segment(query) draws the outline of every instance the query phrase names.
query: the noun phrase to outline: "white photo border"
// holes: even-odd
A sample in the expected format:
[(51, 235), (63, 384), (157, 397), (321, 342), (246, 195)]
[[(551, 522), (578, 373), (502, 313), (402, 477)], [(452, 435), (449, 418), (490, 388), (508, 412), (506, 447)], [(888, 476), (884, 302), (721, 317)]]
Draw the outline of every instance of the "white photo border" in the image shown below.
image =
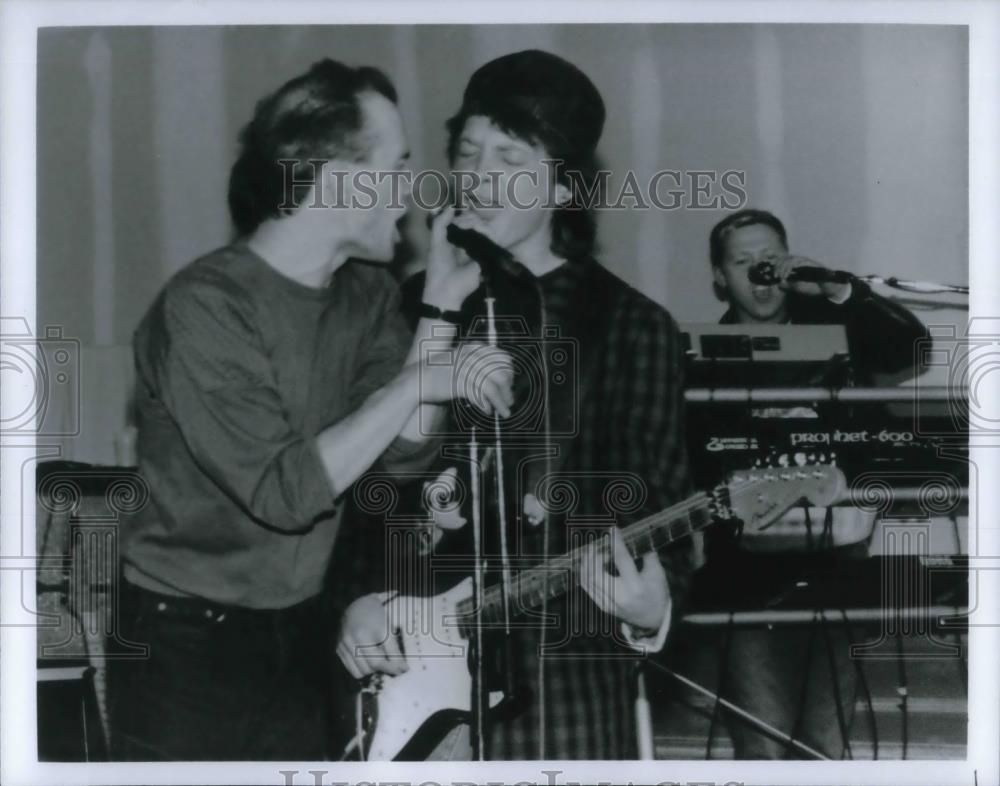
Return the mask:
[[(206, 0), (175, 1), (8, 0), (0, 6), (0, 311), (35, 320), (35, 183), (36, 49), (38, 28), (47, 26), (488, 23), (763, 22), (944, 24), (969, 26), (970, 186), (970, 325), (975, 319), (990, 335), (1000, 335), (1000, 224), (1000, 113), (998, 107), (1000, 72), (1000, 2), (756, 2), (546, 2), (511, 0), (501, 3), (379, 1), (331, 3)], [(983, 517), (969, 525), (978, 527), (978, 603), (972, 614), (969, 637), (969, 731), (966, 761), (885, 761), (748, 763), (735, 761), (404, 763), (331, 763), (58, 764), (37, 762), (34, 629), (16, 624), (26, 613), (21, 606), (22, 592), (34, 593), (34, 567), (22, 544), (34, 544), (34, 521), (21, 519), (22, 500), (35, 489), (22, 487), (20, 467), (35, 447), (3, 438), (0, 546), (0, 702), (0, 781), (6, 784), (287, 784), (283, 771), (297, 770), (294, 784), (313, 784), (312, 770), (323, 771), (322, 783), (463, 783), (520, 781), (530, 783), (671, 783), (1000, 784), (1000, 615), (996, 614), (1000, 595), (1000, 537), (992, 513), (1000, 511), (999, 484), (974, 480), (1000, 477), (995, 447), (973, 443), (970, 497)], [(1000, 384), (988, 379), (979, 393), (1000, 402)], [(0, 391), (6, 408), (18, 393), (15, 384)]]

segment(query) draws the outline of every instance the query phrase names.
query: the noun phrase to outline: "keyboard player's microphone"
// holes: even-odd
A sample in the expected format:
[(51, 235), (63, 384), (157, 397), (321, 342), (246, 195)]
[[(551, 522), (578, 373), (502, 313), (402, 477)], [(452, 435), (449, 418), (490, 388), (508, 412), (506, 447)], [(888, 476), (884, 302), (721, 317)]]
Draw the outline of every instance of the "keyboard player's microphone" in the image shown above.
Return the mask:
[[(787, 276), (788, 281), (795, 281), (817, 283), (850, 283), (854, 278), (853, 274), (846, 271), (834, 270), (810, 266), (800, 266), (792, 269)], [(779, 284), (780, 280), (776, 272), (774, 262), (762, 261), (751, 266), (748, 270), (748, 277), (751, 283), (763, 286)]]

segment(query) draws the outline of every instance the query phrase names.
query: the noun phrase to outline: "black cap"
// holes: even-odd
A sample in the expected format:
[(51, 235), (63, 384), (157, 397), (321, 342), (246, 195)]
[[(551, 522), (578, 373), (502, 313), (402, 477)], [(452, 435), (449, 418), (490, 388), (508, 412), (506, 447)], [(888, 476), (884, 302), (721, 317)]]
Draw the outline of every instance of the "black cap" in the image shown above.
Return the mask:
[(593, 153), (602, 133), (605, 117), (605, 107), (599, 91), (587, 76), (573, 64), (551, 53), (539, 50), (525, 50), (497, 58), (480, 67), (472, 76), (466, 88), (458, 117), (465, 118), (478, 114), (487, 116), (516, 133), (537, 136), (554, 155), (576, 155)]

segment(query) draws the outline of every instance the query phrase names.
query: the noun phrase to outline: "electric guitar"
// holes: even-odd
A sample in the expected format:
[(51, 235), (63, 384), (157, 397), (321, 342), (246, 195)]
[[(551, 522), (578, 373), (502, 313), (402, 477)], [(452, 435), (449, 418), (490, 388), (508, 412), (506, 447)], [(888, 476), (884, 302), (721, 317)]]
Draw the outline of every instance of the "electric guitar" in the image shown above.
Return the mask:
[[(442, 594), (424, 597), (398, 595), (384, 599), (409, 669), (396, 677), (379, 673), (368, 678), (360, 694), (358, 733), (345, 749), (344, 756), (359, 754), (363, 759), (384, 761), (412, 756), (415, 749), (425, 749), (434, 728), (469, 717), (474, 691), (467, 657), (476, 625), (485, 630), (503, 629), (504, 620), (522, 616), (569, 591), (577, 582), (579, 567), (587, 546), (582, 546), (511, 577), (506, 602), (500, 584), (484, 587), (478, 607), (474, 606), (472, 576)], [(745, 532), (763, 529), (802, 499), (814, 506), (829, 506), (843, 495), (845, 484), (842, 472), (833, 465), (760, 468), (735, 473), (709, 493), (700, 493), (620, 530), (633, 558), (657, 551), (718, 521), (739, 519)], [(504, 699), (502, 691), (490, 691), (486, 700), (492, 709)]]

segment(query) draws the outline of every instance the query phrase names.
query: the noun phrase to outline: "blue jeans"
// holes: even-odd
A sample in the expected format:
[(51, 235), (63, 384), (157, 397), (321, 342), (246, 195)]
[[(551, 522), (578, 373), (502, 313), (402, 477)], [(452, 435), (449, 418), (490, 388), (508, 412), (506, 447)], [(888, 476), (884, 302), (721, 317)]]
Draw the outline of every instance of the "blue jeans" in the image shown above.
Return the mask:
[(164, 596), (124, 583), (121, 604), (121, 633), (124, 640), (149, 646), (147, 658), (114, 659), (109, 663), (108, 700), (113, 759), (130, 761), (269, 760), (309, 761), (327, 759), (331, 700), (330, 671), (334, 656), (329, 641), (329, 625), (318, 598), (278, 611), (261, 611), (221, 605), (198, 599)]

